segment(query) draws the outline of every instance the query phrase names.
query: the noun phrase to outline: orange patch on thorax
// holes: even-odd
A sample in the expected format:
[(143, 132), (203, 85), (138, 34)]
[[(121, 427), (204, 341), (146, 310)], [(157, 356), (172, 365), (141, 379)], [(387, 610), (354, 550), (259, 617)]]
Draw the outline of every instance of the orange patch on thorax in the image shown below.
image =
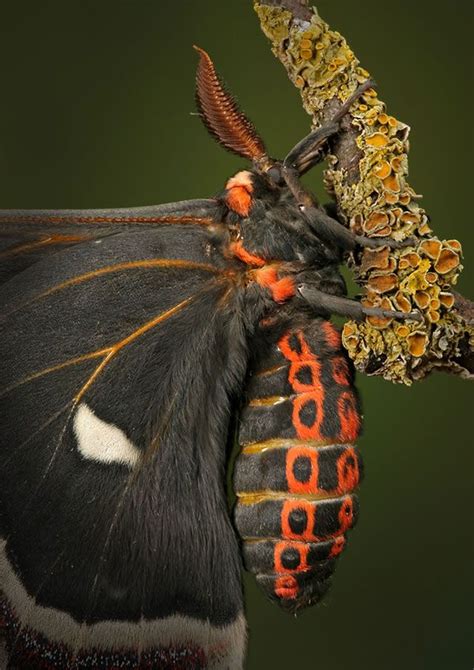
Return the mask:
[(225, 198), (227, 206), (241, 216), (248, 217), (252, 202), (252, 194), (253, 190), (252, 175), (251, 171), (240, 171), (226, 182), (226, 194)]
[(245, 249), (241, 240), (239, 240), (230, 244), (230, 251), (232, 255), (236, 257), (240, 260), (248, 265), (258, 267), (263, 267), (266, 263), (265, 259), (255, 255)]
[(255, 271), (255, 277), (258, 284), (265, 288), (269, 289), (272, 295), (273, 301), (280, 303), (284, 302), (295, 295), (296, 291), (295, 281), (292, 277), (286, 276), (279, 278), (277, 268), (273, 265), (268, 265)]

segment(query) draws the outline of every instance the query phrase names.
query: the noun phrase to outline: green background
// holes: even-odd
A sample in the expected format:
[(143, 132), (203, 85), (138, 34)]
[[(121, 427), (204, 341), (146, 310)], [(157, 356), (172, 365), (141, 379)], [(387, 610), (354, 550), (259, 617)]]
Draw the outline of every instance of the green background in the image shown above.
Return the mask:
[[(143, 205), (215, 194), (243, 161), (223, 151), (210, 139), (193, 112), (193, 83), (196, 59), (192, 43), (206, 47), (264, 137), (272, 155), (281, 156), (309, 129), (296, 92), (262, 36), (250, 0), (126, 1), (2, 3), (0, 14), (1, 101), (0, 106), (0, 202), (2, 207), (97, 207)], [(249, 632), (248, 670), (272, 668), (377, 669), (459, 669), (472, 667), (472, 648), (468, 634), (472, 594), (472, 498), (468, 489), (472, 470), (470, 428), (471, 386), (460, 379), (439, 374), (408, 389), (374, 378), (358, 378), (365, 409), (365, 433), (360, 441), (367, 472), (361, 491), (361, 518), (338, 568), (331, 593), (323, 604), (293, 619), (266, 601), (248, 575), (245, 579)], [(378, 81), (380, 97), (389, 103), (389, 112), (411, 125), (410, 182), (421, 193), (438, 237), (457, 238), (464, 243), (466, 268), (458, 287), (472, 296), (473, 239), (471, 205), (471, 91), (472, 12), (467, 1), (446, 3), (406, 0), (383, 3), (378, 0), (320, 0), (319, 13), (346, 36), (361, 61)], [(321, 193), (318, 174), (311, 184)]]

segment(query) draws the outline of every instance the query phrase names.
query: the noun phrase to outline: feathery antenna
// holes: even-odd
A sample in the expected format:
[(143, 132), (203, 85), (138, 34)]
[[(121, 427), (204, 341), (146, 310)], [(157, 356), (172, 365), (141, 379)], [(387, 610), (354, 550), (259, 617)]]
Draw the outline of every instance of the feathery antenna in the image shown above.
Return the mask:
[(266, 154), (265, 146), (252, 123), (239, 108), (235, 99), (224, 87), (207, 52), (198, 47), (194, 46), (200, 57), (196, 78), (196, 101), (203, 121), (209, 132), (227, 149), (241, 156), (251, 160), (257, 160), (263, 158)]

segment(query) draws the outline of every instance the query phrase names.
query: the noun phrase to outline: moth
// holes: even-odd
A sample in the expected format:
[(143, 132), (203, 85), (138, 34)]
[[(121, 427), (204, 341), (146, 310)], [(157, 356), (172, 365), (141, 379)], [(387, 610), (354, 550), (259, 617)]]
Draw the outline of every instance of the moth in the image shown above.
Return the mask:
[[(326, 592), (339, 554), (357, 517), (357, 489), (363, 466), (355, 442), (361, 430), (361, 412), (352, 367), (330, 318), (332, 314), (361, 319), (368, 315), (418, 320), (418, 315), (368, 308), (346, 297), (346, 287), (338, 268), (347, 254), (361, 247), (405, 244), (389, 239), (373, 239), (352, 234), (301, 185), (300, 177), (320, 161), (350, 107), (373, 82), (362, 83), (326, 124), (305, 137), (281, 160), (272, 159), (255, 129), (221, 81), (208, 54), (196, 46), (199, 55), (196, 96), (201, 119), (219, 143), (251, 164), (227, 180), (218, 196), (147, 207), (105, 210), (1, 211), (1, 417), (0, 616), (10, 668), (242, 668), (244, 660), (246, 633), (241, 584), (241, 556), (268, 596), (291, 613), (319, 601)], [(237, 501), (233, 523), (226, 502), (225, 469), (236, 426), (241, 450), (233, 471)]]

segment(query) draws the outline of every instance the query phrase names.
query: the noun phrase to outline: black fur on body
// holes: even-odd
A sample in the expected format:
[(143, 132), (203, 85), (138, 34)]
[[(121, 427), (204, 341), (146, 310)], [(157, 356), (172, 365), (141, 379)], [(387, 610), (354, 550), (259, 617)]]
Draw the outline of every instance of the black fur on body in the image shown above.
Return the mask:
[[(85, 624), (79, 649), (88, 649), (88, 627), (100, 621), (154, 622), (170, 616), (186, 616), (218, 630), (237, 621), (243, 609), (238, 545), (228, 514), (224, 482), (230, 418), (240, 404), (251, 355), (266, 350), (290, 325), (303, 327), (318, 316), (353, 313), (363, 317), (362, 306), (344, 298), (345, 288), (338, 266), (348, 245), (348, 231), (335, 221), (295, 187), (294, 173), (299, 160), (292, 154), (292, 164), (272, 162), (259, 155), (245, 178), (249, 193), (248, 211), (243, 214), (230, 205), (230, 180), (218, 198), (130, 210), (7, 211), (0, 212), (0, 220), (11, 233), (13, 244), (5, 247), (6, 281), (1, 290), (1, 436), (1, 527), (8, 564), (36, 605), (56, 609)], [(83, 403), (102, 421), (119, 428), (139, 451), (135, 465), (88, 458), (80, 451), (74, 422)], [(274, 265), (279, 278), (288, 278), (294, 287), (281, 301), (258, 278), (259, 269)], [(17, 630), (8, 629), (10, 656), (22, 668), (22, 651)], [(255, 268), (233, 252), (236, 243), (259, 261)], [(302, 144), (302, 171), (307, 169), (312, 141)], [(39, 229), (53, 241), (42, 248), (36, 244)], [(5, 589), (4, 598), (14, 612), (17, 605)], [(87, 239), (62, 239), (66, 230)], [(173, 643), (176, 648), (186, 643), (181, 637)], [(57, 251), (59, 239), (67, 248)]]

